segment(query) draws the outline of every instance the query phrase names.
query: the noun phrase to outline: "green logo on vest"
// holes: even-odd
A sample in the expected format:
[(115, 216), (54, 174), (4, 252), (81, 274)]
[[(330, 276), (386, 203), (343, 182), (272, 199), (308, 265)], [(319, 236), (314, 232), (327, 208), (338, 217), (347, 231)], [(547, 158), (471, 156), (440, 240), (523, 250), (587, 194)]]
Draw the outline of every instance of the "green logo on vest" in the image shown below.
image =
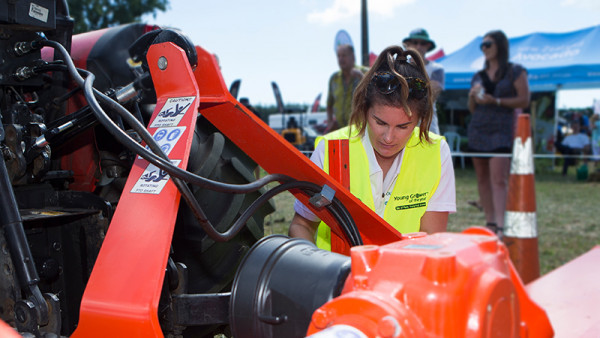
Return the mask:
[(408, 205), (396, 206), (395, 210), (403, 210), (417, 208), (421, 207), (425, 207), (426, 206), (426, 202), (422, 202), (424, 203), (420, 203)]

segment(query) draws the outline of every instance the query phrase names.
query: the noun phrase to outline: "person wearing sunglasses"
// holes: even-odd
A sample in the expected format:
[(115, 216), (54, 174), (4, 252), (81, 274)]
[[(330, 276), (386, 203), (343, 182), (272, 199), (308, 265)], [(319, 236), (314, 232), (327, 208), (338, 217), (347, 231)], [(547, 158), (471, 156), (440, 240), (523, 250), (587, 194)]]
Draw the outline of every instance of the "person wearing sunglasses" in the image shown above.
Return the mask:
[[(447, 227), (448, 215), (456, 211), (454, 171), (449, 147), (444, 138), (429, 131), (433, 113), (431, 85), (420, 54), (414, 50), (405, 50), (399, 46), (390, 46), (383, 51), (358, 85), (353, 97), (353, 108), (349, 126), (328, 134), (317, 141), (317, 146), (311, 157), (311, 161), (328, 172), (327, 142), (323, 140), (340, 139), (349, 139), (349, 163), (350, 191), (402, 234), (421, 231), (429, 233), (445, 231)], [(289, 229), (289, 235), (315, 241), (320, 248), (330, 249), (330, 229), (302, 203), (296, 200), (294, 216)]]
[(497, 30), (486, 33), (480, 45), (481, 50), (485, 58), (484, 68), (474, 75), (471, 82), (471, 89), (468, 95), (468, 107), (472, 115), (467, 131), (468, 135), (468, 147), (470, 152), (483, 153), (480, 157), (473, 157), (473, 164), (476, 172), (480, 202), (484, 210), (486, 221), (486, 226), (497, 233), (501, 234), (504, 224), (510, 167), (510, 158), (495, 155), (497, 154), (510, 154), (512, 150), (515, 120), (515, 109), (525, 108), (529, 105), (530, 95), (526, 69), (520, 65), (509, 62), (509, 43), (507, 37), (502, 31)]
[(438, 119), (436, 108), (436, 100), (444, 89), (445, 83), (445, 74), (443, 66), (440, 64), (426, 59), (425, 54), (435, 49), (436, 45), (434, 41), (430, 39), (428, 32), (422, 28), (418, 28), (411, 31), (408, 36), (403, 41), (405, 47), (414, 49), (419, 52), (424, 61), (426, 70), (429, 77), (432, 91), (433, 106), (434, 112), (430, 129), (433, 133), (440, 134)]

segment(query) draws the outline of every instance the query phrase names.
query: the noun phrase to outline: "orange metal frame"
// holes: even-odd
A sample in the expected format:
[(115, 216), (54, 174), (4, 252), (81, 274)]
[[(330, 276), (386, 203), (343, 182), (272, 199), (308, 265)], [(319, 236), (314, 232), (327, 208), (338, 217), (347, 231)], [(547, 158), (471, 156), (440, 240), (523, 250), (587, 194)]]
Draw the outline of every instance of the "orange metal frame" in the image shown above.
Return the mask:
[[(329, 175), (338, 182), (340, 182), (344, 188), (350, 191), (349, 157), (349, 141), (347, 140), (328, 140)], [(331, 235), (331, 250), (334, 252), (342, 253), (350, 256), (350, 245), (341, 237), (333, 232)]]
[[(170, 179), (159, 193), (132, 193), (136, 183), (141, 181), (144, 172), (148, 173), (149, 163), (139, 157), (135, 161), (91, 275), (82, 299), (79, 323), (73, 337), (108, 337), (123, 336), (134, 337), (159, 337), (163, 335), (159, 324), (157, 312), (171, 241), (179, 204), (180, 193)], [(176, 127), (181, 128), (172, 135), (180, 135), (168, 156), (173, 160), (179, 160), (179, 167), (186, 168), (197, 118), (198, 96), (198, 89), (186, 56), (182, 49), (170, 43), (163, 43), (151, 47), (148, 52), (148, 59), (158, 99), (152, 121), (156, 120), (169, 98), (194, 97), (194, 100)], [(163, 70), (158, 68), (157, 64), (160, 57), (166, 58), (168, 66)], [(149, 128), (149, 133), (154, 134), (159, 128)], [(155, 170), (153, 174), (158, 174), (161, 170)]]
[[(157, 310), (179, 202), (180, 194), (170, 179), (159, 194), (143, 194), (130, 192), (148, 167), (148, 162), (138, 157), (134, 164), (83, 296), (78, 327), (73, 335), (77, 337), (135, 336), (139, 337), (162, 336), (157, 316)], [(170, 159), (180, 159), (179, 168), (187, 167), (192, 136), (198, 111), (269, 173), (284, 173), (296, 179), (331, 186), (336, 192), (336, 197), (352, 210), (352, 215), (360, 229), (365, 244), (383, 244), (403, 238), (400, 234), (362, 203), (340, 184), (326, 174), (255, 115), (236, 101), (227, 90), (215, 58), (202, 48), (197, 47), (199, 65), (193, 73), (184, 52), (172, 43), (163, 43), (150, 47), (148, 54), (148, 60), (158, 99), (152, 122), (156, 118), (169, 98), (195, 97), (193, 104), (178, 125), (186, 130), (169, 155)], [(314, 211), (330, 225), (334, 233), (343, 234), (335, 221), (326, 211)], [(165, 70), (158, 69), (158, 59), (166, 58), (168, 66)], [(308, 204), (308, 198), (298, 191), (291, 191), (302, 201)], [(158, 128), (149, 128), (152, 135)]]
[[(147, 161), (137, 158), (134, 164), (82, 299), (79, 324), (74, 337), (104, 337), (108, 336), (161, 337), (162, 333), (157, 315), (158, 305), (179, 204), (180, 194), (170, 179), (161, 191), (152, 194), (132, 192), (150, 166)], [(337, 164), (333, 171), (336, 179), (326, 174), (256, 116), (236, 101), (229, 93), (220, 74), (215, 58), (198, 46), (199, 66), (194, 72), (190, 69), (184, 52), (170, 42), (151, 46), (148, 53), (148, 59), (158, 98), (157, 104), (149, 129), (151, 134), (158, 133), (158, 128), (152, 128), (153, 123), (165, 109), (170, 98), (194, 97), (193, 103), (176, 126), (183, 129), (181, 137), (174, 145), (169, 158), (181, 161), (177, 164), (182, 168), (186, 167), (198, 111), (268, 172), (283, 173), (298, 179), (332, 187), (336, 192), (336, 197), (351, 211), (366, 244), (384, 245), (404, 238), (400, 234), (351, 194), (348, 189), (348, 178), (343, 165), (348, 159), (334, 157)], [(536, 318), (525, 318), (533, 321), (545, 318), (529, 300), (511, 264), (510, 277), (516, 286), (515, 291), (524, 309), (524, 317), (529, 314)], [(341, 234), (339, 227), (326, 211), (313, 210), (330, 225), (334, 233)], [(159, 58), (167, 59), (168, 68), (162, 70), (157, 66)], [(298, 191), (292, 191), (298, 198), (307, 203), (309, 199)]]
[(600, 278), (600, 270), (597, 266), (600, 261), (600, 245), (596, 245), (591, 250), (560, 267), (526, 285), (526, 290), (532, 299), (537, 302), (545, 309), (554, 328), (556, 337), (598, 337), (600, 332), (600, 318), (598, 309), (600, 302), (600, 289), (598, 285)]
[[(339, 183), (320, 169), (294, 147), (286, 141), (258, 117), (236, 101), (229, 93), (220, 73), (218, 65), (212, 54), (197, 46), (198, 59), (198, 66), (195, 72), (196, 79), (201, 93), (200, 102), (200, 114), (205, 117), (240, 148), (269, 173), (282, 173), (303, 181), (309, 181), (322, 186), (327, 185), (336, 191), (335, 196), (347, 207), (352, 210), (352, 216), (359, 228), (364, 243), (382, 245), (402, 238), (401, 234), (361, 202)], [(314, 210), (317, 215), (329, 225), (334, 233), (343, 236), (340, 228), (335, 220), (325, 211)], [(308, 198), (297, 191), (291, 191), (298, 199), (308, 205)]]

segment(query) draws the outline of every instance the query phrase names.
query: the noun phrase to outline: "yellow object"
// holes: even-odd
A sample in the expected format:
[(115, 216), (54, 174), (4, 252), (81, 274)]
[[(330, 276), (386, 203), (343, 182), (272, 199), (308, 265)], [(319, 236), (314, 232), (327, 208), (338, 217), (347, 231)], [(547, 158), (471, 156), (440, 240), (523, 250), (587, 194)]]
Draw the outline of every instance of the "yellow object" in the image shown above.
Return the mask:
[[(433, 143), (419, 142), (419, 128), (415, 128), (404, 150), (404, 156), (398, 178), (384, 212), (384, 219), (397, 230), (402, 233), (418, 232), (420, 228), (420, 220), (427, 208), (428, 202), (436, 190), (440, 180), (441, 174), (440, 141), (442, 136), (429, 134)], [(360, 137), (351, 137), (349, 143), (350, 191), (370, 208), (374, 211), (374, 204), (370, 181), (368, 159)], [(325, 223), (321, 222), (318, 229), (316, 243), (320, 249), (331, 250), (330, 229)], [(348, 127), (347, 127), (324, 136), (326, 140), (348, 137)], [(324, 161), (324, 171), (329, 172), (327, 144), (325, 144)]]

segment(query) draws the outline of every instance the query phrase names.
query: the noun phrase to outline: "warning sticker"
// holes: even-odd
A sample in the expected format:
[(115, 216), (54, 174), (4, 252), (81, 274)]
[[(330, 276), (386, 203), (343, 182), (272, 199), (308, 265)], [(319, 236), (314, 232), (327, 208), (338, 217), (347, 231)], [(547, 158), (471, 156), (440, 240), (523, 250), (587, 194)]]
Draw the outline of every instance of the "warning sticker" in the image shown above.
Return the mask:
[(34, 3), (30, 3), (29, 14), (29, 16), (40, 21), (44, 22), (48, 22), (49, 9)]
[(195, 98), (194, 96), (190, 97), (169, 98), (166, 102), (157, 116), (153, 121), (150, 127), (156, 128), (161, 127), (173, 127), (177, 126), (189, 108), (192, 104)]
[[(153, 138), (158, 144), (164, 153), (168, 155), (175, 146), (183, 134), (186, 128), (185, 125), (181, 127), (167, 128), (160, 128), (155, 131)], [(145, 149), (150, 149), (147, 145)], [(138, 158), (142, 158), (139, 155)]]
[[(168, 181), (170, 176), (167, 172), (161, 169), (150, 163), (136, 183), (134, 185), (131, 191), (132, 193), (153, 194), (160, 194), (160, 193)], [(177, 166), (182, 160), (172, 160), (172, 163)]]

